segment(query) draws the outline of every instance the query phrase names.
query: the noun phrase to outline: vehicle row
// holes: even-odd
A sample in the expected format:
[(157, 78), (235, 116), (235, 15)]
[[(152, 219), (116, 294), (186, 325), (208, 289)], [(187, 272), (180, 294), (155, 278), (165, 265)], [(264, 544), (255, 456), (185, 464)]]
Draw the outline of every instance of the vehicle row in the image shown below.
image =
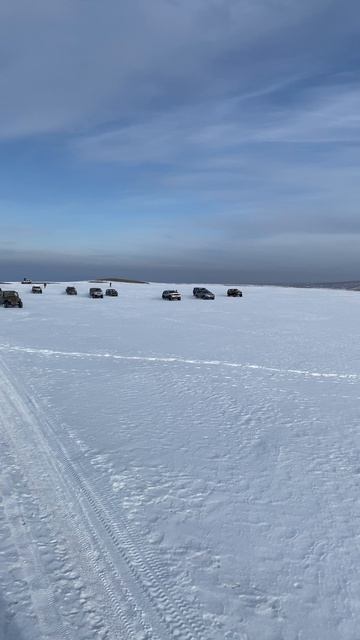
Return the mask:
[[(16, 307), (23, 308), (23, 303), (17, 291), (11, 290), (2, 290), (0, 287), (0, 304), (6, 308), (11, 307)], [(101, 288), (94, 287), (89, 289), (89, 296), (92, 298), (103, 298), (104, 296), (103, 292)], [(112, 288), (107, 288), (104, 295), (112, 297), (118, 296), (117, 290)], [(42, 294), (43, 290), (41, 286), (33, 285), (31, 289), (31, 294)], [(65, 292), (68, 295), (77, 295), (76, 287), (72, 286), (67, 286)]]
[[(202, 299), (215, 300), (215, 294), (204, 287), (195, 287), (193, 290), (193, 296)], [(165, 300), (176, 301), (181, 301), (181, 293), (177, 290), (164, 290), (161, 297)], [(103, 298), (104, 296), (102, 289), (97, 287), (94, 287), (89, 289), (89, 294), (91, 298)], [(236, 288), (231, 288), (227, 290), (227, 297), (242, 297), (242, 291)], [(106, 289), (105, 295), (110, 296), (117, 296), (118, 292), (114, 289)], [(66, 291), (69, 295), (77, 293), (75, 287), (68, 287)]]
[[(89, 296), (92, 298), (103, 298), (104, 296), (102, 289), (97, 287), (91, 287), (89, 291)], [(109, 288), (105, 290), (105, 295), (108, 296), (113, 297), (117, 297), (118, 295), (117, 289)]]
[[(103, 298), (104, 296), (102, 289), (97, 287), (92, 287), (89, 291), (89, 296), (92, 298)], [(117, 290), (113, 288), (107, 288), (104, 295), (113, 297), (118, 296)], [(65, 292), (68, 295), (77, 295), (77, 290), (75, 286), (70, 286), (66, 287)], [(33, 285), (31, 291), (31, 292), (35, 294), (43, 294), (42, 286)]]
[[(23, 308), (23, 303), (17, 291), (10, 290), (4, 291), (0, 290), (0, 305), (7, 307), (16, 307)], [(193, 296), (200, 299), (211, 300), (215, 300), (215, 294), (204, 287), (194, 287), (193, 292)], [(162, 294), (162, 299), (173, 301), (173, 300), (180, 301), (182, 297), (180, 292), (177, 290), (164, 290)], [(89, 297), (95, 299), (104, 298), (104, 291), (99, 287), (91, 287), (89, 290)], [(231, 288), (227, 290), (227, 297), (242, 297), (242, 290), (235, 288)], [(114, 297), (118, 297), (118, 291), (113, 288), (107, 288), (105, 291), (105, 296)], [(77, 290), (75, 286), (68, 286), (65, 290), (66, 295), (77, 295)], [(43, 290), (41, 286), (37, 285), (33, 285), (31, 291), (34, 294), (42, 294)]]
[[(215, 300), (215, 294), (204, 287), (195, 287), (193, 290), (193, 296), (197, 298)], [(168, 300), (181, 300), (181, 293), (177, 290), (165, 290), (162, 294), (162, 298)], [(103, 298), (104, 296), (103, 290), (99, 287), (91, 287), (89, 290), (89, 296), (92, 298)], [(242, 297), (242, 290), (235, 288), (231, 288), (227, 290), (227, 297)], [(112, 297), (118, 296), (118, 291), (113, 288), (107, 288), (104, 295)], [(77, 295), (77, 289), (73, 286), (68, 286), (66, 289), (66, 295)], [(38, 289), (41, 287), (34, 287), (32, 289)]]
[[(215, 299), (215, 294), (204, 287), (195, 287), (193, 290), (193, 296), (200, 299), (213, 300)], [(168, 300), (181, 300), (181, 294), (176, 290), (165, 290), (162, 295), (162, 298)], [(227, 290), (227, 297), (242, 297), (242, 290), (235, 288), (231, 288)]]

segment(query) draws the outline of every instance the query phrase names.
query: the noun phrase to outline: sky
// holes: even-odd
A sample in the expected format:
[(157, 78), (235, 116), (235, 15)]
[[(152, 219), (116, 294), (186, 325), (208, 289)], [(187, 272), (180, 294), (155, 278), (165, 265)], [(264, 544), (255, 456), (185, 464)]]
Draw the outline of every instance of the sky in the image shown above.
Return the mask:
[(360, 4), (354, 0), (90, 0), (1, 0), (0, 11), (0, 280), (26, 277), (45, 279), (75, 279), (113, 275), (168, 282), (317, 282), (360, 279), (359, 249), (360, 229)]

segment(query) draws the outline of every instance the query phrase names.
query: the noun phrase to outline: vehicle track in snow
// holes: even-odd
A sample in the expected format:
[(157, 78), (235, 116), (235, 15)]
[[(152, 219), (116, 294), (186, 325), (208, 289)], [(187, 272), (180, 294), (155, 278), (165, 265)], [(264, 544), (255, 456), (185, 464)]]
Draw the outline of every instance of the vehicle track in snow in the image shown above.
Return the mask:
[[(200, 617), (189, 609), (189, 604), (184, 601), (175, 584), (171, 584), (162, 567), (161, 561), (140, 537), (133, 525), (121, 513), (114, 524), (109, 513), (83, 475), (80, 466), (76, 466), (67, 453), (66, 445), (59, 437), (58, 425), (46, 416), (40, 404), (23, 389), (18, 389), (18, 383), (4, 364), (0, 362), (0, 405), (6, 407), (0, 425), (2, 436), (11, 444), (18, 468), (23, 468), (28, 486), (27, 493), (38, 497), (43, 509), (50, 510), (52, 505), (58, 504), (56, 519), (50, 523), (44, 539), (44, 529), (40, 527), (42, 541), (36, 540), (38, 546), (44, 545), (48, 551), (46, 540), (51, 535), (64, 553), (70, 540), (70, 550), (66, 557), (67, 574), (62, 573), (55, 560), (52, 571), (54, 585), (48, 585), (48, 592), (63, 583), (65, 593), (58, 595), (58, 601), (70, 591), (71, 610), (68, 615), (76, 632), (76, 617), (83, 608), (82, 625), (88, 626), (88, 636), (70, 632), (68, 622), (62, 623), (62, 614), (59, 613), (58, 630), (50, 629), (53, 638), (71, 638), (94, 637), (110, 639), (165, 640), (172, 638), (179, 640), (209, 640), (210, 634)], [(64, 530), (62, 539), (52, 535), (52, 528), (57, 524)], [(70, 565), (71, 547), (75, 557)], [(71, 591), (74, 582), (77, 586), (77, 592)], [(8, 424), (16, 425), (9, 430)], [(32, 455), (36, 450), (36, 460)]]
[(97, 359), (95, 358), (125, 361), (133, 361), (169, 364), (182, 364), (224, 367), (267, 372), (279, 374), (302, 376), (306, 378), (312, 378), (358, 382), (360, 379), (360, 374), (335, 372), (313, 371), (302, 369), (282, 368), (253, 363), (246, 363), (217, 360), (209, 360), (182, 358), (175, 356), (160, 357), (158, 356), (126, 355), (113, 353), (81, 352), (70, 352), (57, 350), (15, 346), (7, 344), (0, 344), (0, 351), (11, 352), (22, 352), (46, 357), (85, 358)]
[[(10, 373), (0, 365), (1, 439), (6, 442), (8, 450), (8, 460), (4, 460), (4, 468), (15, 476), (12, 486), (7, 483), (10, 494), (7, 520), (12, 531), (19, 558), (23, 558), (26, 539), (32, 555), (37, 561), (27, 560), (24, 566), (20, 566), (21, 581), (26, 584), (32, 606), (33, 615), (42, 622), (40, 638), (50, 637), (58, 639), (69, 638), (79, 640), (92, 638), (111, 639), (124, 638), (136, 639), (150, 637), (143, 626), (143, 634), (139, 636), (140, 617), (132, 606), (132, 617), (124, 614), (131, 606), (125, 589), (117, 575), (111, 573), (100, 553), (101, 548), (99, 535), (84, 526), (84, 509), (64, 475), (56, 457), (56, 453), (45, 439), (40, 418), (30, 412), (10, 378)], [(11, 514), (11, 504), (15, 504), (20, 512), (17, 523)], [(41, 602), (46, 594), (46, 603)]]

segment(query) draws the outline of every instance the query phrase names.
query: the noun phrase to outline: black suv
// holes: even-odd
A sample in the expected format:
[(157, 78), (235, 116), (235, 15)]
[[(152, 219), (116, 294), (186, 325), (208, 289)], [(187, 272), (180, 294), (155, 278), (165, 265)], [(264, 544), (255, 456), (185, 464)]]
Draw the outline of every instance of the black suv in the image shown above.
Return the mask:
[(105, 295), (107, 296), (114, 297), (118, 296), (118, 291), (116, 289), (112, 288), (108, 288), (107, 290), (106, 288)]
[(215, 298), (215, 294), (211, 292), (207, 289), (202, 287), (195, 287), (193, 290), (193, 295), (197, 298), (210, 300), (214, 300)]
[(181, 294), (176, 290), (165, 290), (162, 294), (162, 298), (166, 300), (181, 300)]
[(242, 291), (236, 288), (231, 288), (227, 290), (227, 296), (232, 297), (242, 297)]
[(1, 291), (1, 288), (0, 290), (0, 304), (1, 304), (6, 308), (13, 307), (17, 307), (22, 308), (23, 304), (18, 292), (14, 291)]
[(77, 295), (77, 291), (75, 287), (73, 286), (70, 286), (66, 287), (66, 294), (69, 295)]
[(31, 292), (34, 294), (42, 294), (43, 292), (41, 286), (37, 286), (36, 285), (32, 286)]

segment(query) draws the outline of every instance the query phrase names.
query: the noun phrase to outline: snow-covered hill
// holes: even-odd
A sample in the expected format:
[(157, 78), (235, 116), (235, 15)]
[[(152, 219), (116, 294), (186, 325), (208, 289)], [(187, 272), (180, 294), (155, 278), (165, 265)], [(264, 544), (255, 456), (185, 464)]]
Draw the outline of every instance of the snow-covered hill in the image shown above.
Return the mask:
[(225, 287), (215, 285), (216, 301), (194, 300), (191, 285), (177, 286), (184, 296), (181, 302), (162, 301), (161, 292), (172, 285), (117, 284), (119, 298), (89, 299), (89, 283), (77, 283), (78, 297), (65, 296), (65, 284), (50, 284), (42, 295), (32, 295), (28, 285), (15, 285), (23, 297), (24, 309), (0, 309), (0, 638), (6, 640), (169, 640), (354, 640), (359, 637), (360, 483), (359, 385), (360, 379), (360, 295), (354, 292), (260, 287), (245, 287), (243, 299), (227, 299)]

